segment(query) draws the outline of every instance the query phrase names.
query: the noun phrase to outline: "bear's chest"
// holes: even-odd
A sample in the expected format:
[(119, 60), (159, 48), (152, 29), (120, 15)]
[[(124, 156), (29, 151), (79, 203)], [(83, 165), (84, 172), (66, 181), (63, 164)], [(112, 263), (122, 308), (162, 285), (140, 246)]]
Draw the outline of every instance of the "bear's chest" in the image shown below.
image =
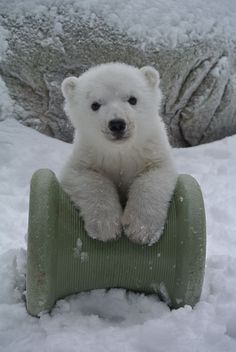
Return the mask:
[(144, 172), (150, 163), (150, 159), (146, 158), (141, 152), (136, 151), (136, 153), (118, 153), (114, 155), (106, 155), (99, 166), (100, 171), (103, 173), (114, 182), (118, 189), (122, 193), (127, 193), (130, 186), (133, 182), (135, 178), (143, 172)]
[(115, 150), (109, 150), (108, 148), (105, 150), (93, 149), (82, 153), (83, 158), (79, 158), (84, 166), (97, 172), (102, 174), (111, 180), (116, 186), (120, 194), (126, 196), (131, 185), (139, 175), (146, 172), (155, 165), (158, 165), (159, 161), (158, 153), (154, 145), (150, 143), (146, 143), (143, 147), (134, 146), (130, 148)]

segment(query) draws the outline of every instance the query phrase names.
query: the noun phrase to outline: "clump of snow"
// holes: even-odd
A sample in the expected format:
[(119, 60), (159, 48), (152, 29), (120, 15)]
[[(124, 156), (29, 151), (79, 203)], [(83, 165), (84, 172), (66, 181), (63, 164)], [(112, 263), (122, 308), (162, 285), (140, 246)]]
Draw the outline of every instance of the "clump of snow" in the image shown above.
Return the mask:
[(54, 23), (54, 33), (58, 35), (63, 35), (64, 31), (63, 33), (63, 27), (61, 22), (58, 21)]
[(80, 256), (81, 262), (87, 262), (89, 260), (89, 256), (87, 252), (81, 252)]
[(54, 42), (53, 38), (49, 38), (51, 37), (47, 38), (43, 40), (42, 39), (40, 43), (43, 48), (49, 46), (53, 45), (54, 43)]
[[(180, 173), (191, 173), (201, 185), (205, 202), (207, 221), (207, 255), (206, 272), (201, 300), (193, 310), (188, 306), (171, 312), (168, 307), (154, 296), (145, 296), (141, 294), (127, 293), (123, 290), (98, 290), (71, 296), (57, 302), (51, 314), (45, 313), (38, 319), (28, 315), (25, 306), (25, 278), (26, 244), (24, 238), (27, 228), (29, 184), (32, 173), (39, 168), (51, 168), (57, 175), (71, 150), (71, 145), (48, 137), (21, 125), (11, 118), (0, 123), (0, 280), (1, 284), (0, 297), (0, 352), (48, 351), (55, 352), (95, 351), (164, 352), (188, 352), (192, 351), (209, 352), (234, 352), (236, 348), (236, 239), (235, 235), (236, 225), (235, 207), (236, 193), (236, 136), (226, 138), (220, 141), (187, 149), (174, 149), (174, 155)], [(82, 244), (77, 240), (77, 245), (82, 253)]]
[(67, 16), (76, 17), (88, 22), (92, 26), (96, 18), (101, 18), (106, 23), (117, 30), (124, 32), (130, 37), (138, 41), (144, 46), (148, 43), (152, 43), (156, 45), (166, 45), (174, 47), (180, 43), (189, 41), (216, 38), (216, 37), (235, 41), (236, 37), (236, 2), (233, 0), (227, 0), (223, 1), (219, 0), (177, 0), (138, 0), (134, 1), (130, 0), (57, 0), (56, 2), (51, 0), (8, 0), (10, 1), (0, 3), (0, 12), (7, 13), (21, 21), (22, 16), (31, 14), (38, 18), (48, 16), (55, 19), (55, 33), (62, 34), (63, 30), (61, 23), (61, 6), (66, 9)]
[(161, 282), (160, 285), (159, 289), (161, 296), (165, 303), (166, 302), (168, 304), (170, 304), (171, 300), (170, 300), (168, 292), (164, 282)]
[(88, 253), (83, 251), (82, 253), (82, 246), (83, 244), (80, 238), (78, 238), (76, 242), (76, 247), (74, 249), (74, 255), (77, 257), (79, 257), (82, 263), (88, 261), (89, 257)]

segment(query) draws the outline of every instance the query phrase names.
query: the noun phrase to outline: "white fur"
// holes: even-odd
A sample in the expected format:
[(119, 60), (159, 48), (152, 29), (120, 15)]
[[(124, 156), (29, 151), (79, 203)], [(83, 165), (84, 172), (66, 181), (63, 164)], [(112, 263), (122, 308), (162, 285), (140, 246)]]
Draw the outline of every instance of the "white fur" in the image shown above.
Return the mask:
[[(159, 86), (159, 73), (153, 68), (148, 66), (141, 69), (118, 63), (109, 63), (92, 68), (78, 78), (74, 77), (66, 78), (62, 84), (62, 91), (65, 98), (65, 110), (76, 130), (73, 152), (63, 171), (61, 181), (65, 191), (69, 194), (72, 200), (80, 210), (85, 222), (85, 228), (90, 236), (104, 241), (116, 238), (120, 235), (123, 227), (125, 234), (134, 242), (152, 244), (158, 240), (162, 232), (165, 222), (169, 204), (177, 179), (177, 173), (171, 157), (171, 151), (164, 126), (158, 112), (161, 101), (161, 92)], [(127, 122), (126, 138), (119, 140), (114, 140), (109, 133), (108, 124), (110, 120), (120, 118)], [(96, 101), (100, 103), (102, 107), (97, 111), (92, 111), (91, 104)], [(137, 97), (137, 105), (131, 105), (128, 101), (130, 96)]]

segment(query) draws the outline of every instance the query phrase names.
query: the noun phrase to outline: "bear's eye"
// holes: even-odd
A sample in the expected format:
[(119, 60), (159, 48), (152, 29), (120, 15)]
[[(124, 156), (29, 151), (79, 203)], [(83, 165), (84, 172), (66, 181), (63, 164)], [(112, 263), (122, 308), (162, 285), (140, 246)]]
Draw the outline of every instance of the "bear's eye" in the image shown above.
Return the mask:
[(137, 98), (133, 96), (131, 96), (128, 100), (129, 104), (134, 105), (138, 104), (137, 103)]
[(102, 105), (97, 102), (93, 102), (91, 105), (91, 109), (94, 111), (100, 110), (99, 109), (101, 106)]

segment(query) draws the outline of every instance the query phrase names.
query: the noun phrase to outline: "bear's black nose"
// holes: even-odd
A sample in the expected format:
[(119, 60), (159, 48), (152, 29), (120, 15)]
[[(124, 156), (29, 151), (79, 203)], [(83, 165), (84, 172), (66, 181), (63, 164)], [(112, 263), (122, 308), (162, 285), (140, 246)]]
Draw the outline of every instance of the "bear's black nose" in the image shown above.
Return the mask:
[(113, 134), (120, 134), (124, 132), (126, 128), (126, 122), (122, 119), (113, 119), (115, 120), (110, 120), (108, 126), (110, 130)]

